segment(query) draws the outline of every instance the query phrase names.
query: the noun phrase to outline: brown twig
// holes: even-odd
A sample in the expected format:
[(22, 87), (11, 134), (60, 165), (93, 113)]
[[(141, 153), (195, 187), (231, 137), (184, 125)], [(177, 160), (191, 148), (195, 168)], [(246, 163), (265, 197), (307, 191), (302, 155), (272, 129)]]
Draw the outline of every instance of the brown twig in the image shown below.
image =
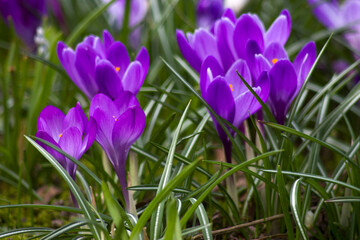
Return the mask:
[[(271, 221), (285, 217), (284, 216), (284, 214), (280, 214), (276, 215), (262, 219), (257, 220), (250, 222), (238, 225), (233, 226), (226, 228), (213, 231), (212, 230), (212, 235), (214, 236), (216, 235), (223, 234), (239, 230), (240, 229), (249, 227), (255, 225), (261, 224), (266, 222)], [(191, 240), (200, 239), (204, 236), (202, 234), (198, 234), (191, 238), (193, 239)]]

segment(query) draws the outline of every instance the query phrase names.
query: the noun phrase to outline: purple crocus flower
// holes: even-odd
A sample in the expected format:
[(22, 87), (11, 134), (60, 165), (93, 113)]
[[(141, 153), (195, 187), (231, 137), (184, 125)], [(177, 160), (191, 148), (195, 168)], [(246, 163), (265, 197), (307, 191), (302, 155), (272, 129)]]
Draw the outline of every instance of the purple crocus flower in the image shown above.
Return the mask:
[[(37, 123), (37, 130), (36, 137), (46, 140), (76, 159), (79, 160), (83, 154), (87, 151), (94, 141), (96, 134), (96, 122), (91, 117), (89, 121), (78, 102), (75, 107), (70, 109), (66, 116), (61, 110), (53, 106), (48, 106), (43, 109), (40, 114)], [(41, 142), (40, 145), (54, 157), (75, 181), (75, 177), (77, 165), (61, 154)], [(72, 196), (75, 205), (78, 205), (73, 195)]]
[(318, 0), (308, 0), (309, 4), (313, 6), (313, 12), (320, 22), (328, 28), (332, 30), (334, 29), (349, 26), (349, 31), (344, 34), (345, 39), (347, 40), (351, 47), (360, 53), (360, 14), (359, 16), (360, 8), (360, 0), (348, 0), (344, 1), (342, 5), (339, 5), (338, 1), (334, 0), (330, 1)]
[(256, 41), (249, 41), (246, 48), (247, 61), (251, 70), (252, 76), (256, 78), (264, 71), (268, 71), (270, 80), (270, 95), (267, 102), (278, 123), (283, 124), (288, 110), (292, 102), (297, 95), (310, 70), (316, 59), (316, 47), (314, 42), (310, 42), (303, 47), (292, 63), (291, 63), (283, 46), (277, 42), (273, 42), (266, 48), (263, 54)]
[(34, 47), (34, 37), (36, 33), (36, 30), (41, 24), (42, 17), (46, 14), (46, 7), (45, 0), (0, 0), (0, 12), (3, 17), (8, 24), (9, 17), (10, 18), (17, 34), (18, 34), (25, 44), (32, 48)]
[(197, 21), (197, 26), (203, 28), (208, 28), (218, 19), (222, 16), (224, 10), (223, 1), (224, 0), (199, 0), (196, 7)]
[(185, 35), (183, 31), (177, 30), (176, 34), (179, 47), (184, 57), (188, 62), (196, 71), (200, 72), (202, 62), (210, 55), (215, 57), (225, 71), (229, 69), (236, 60), (245, 58), (245, 47), (248, 41), (252, 40), (256, 41), (262, 51), (273, 42), (277, 42), (284, 46), (290, 34), (291, 26), (290, 16), (287, 10), (283, 10), (280, 15), (273, 23), (266, 32), (261, 21), (256, 14), (243, 14), (237, 19), (231, 9), (226, 9), (221, 19), (217, 20), (211, 28), (213, 30), (196, 29), (194, 34), (188, 33)]
[(128, 54), (125, 45), (118, 41), (114, 41), (111, 35), (104, 29), (102, 42), (99, 37), (93, 35), (85, 37), (84, 41), (77, 45), (75, 51), (69, 47), (66, 46), (63, 42), (59, 42), (57, 46), (57, 53), (61, 63), (73, 81), (83, 92), (90, 100), (98, 93), (102, 93), (108, 96), (112, 99), (116, 99), (125, 91), (129, 91), (135, 95), (137, 94), (147, 74), (149, 66), (149, 56), (147, 51), (143, 46), (132, 63)]
[(90, 116), (94, 118), (98, 126), (96, 136), (96, 140), (104, 150), (113, 166), (119, 180), (127, 207), (129, 207), (129, 201), (125, 169), (126, 161), (130, 147), (140, 136), (144, 129), (146, 121), (146, 117), (137, 100), (134, 94), (128, 91), (123, 91), (114, 101), (105, 95), (100, 93), (95, 96), (92, 101), (90, 107)]
[[(217, 114), (238, 128), (249, 116), (257, 111), (261, 108), (261, 105), (241, 80), (237, 73), (237, 71), (265, 103), (269, 95), (269, 78), (267, 72), (263, 71), (257, 79), (252, 80), (250, 71), (245, 61), (241, 59), (237, 60), (226, 73), (214, 56), (207, 57), (202, 65), (200, 76), (200, 85), (201, 95), (214, 110)], [(218, 122), (213, 118), (214, 123), (219, 136), (223, 143), (227, 161), (231, 163), (231, 142)], [(231, 134), (234, 135), (234, 131), (230, 130)]]

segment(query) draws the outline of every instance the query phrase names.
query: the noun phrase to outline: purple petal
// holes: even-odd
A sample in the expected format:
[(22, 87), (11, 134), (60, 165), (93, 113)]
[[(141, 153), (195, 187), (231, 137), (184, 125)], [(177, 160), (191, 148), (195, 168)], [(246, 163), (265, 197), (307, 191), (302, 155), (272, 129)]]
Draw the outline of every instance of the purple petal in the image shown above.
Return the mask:
[[(353, 23), (359, 20), (360, 20), (360, 15), (359, 17), (360, 9), (360, 2), (352, 0), (354, 1), (347, 0), (349, 1), (345, 1), (342, 7), (341, 12), (345, 22), (344, 23), (346, 24)], [(358, 25), (358, 22), (357, 23)]]
[(68, 111), (68, 112), (63, 121), (62, 127), (63, 131), (71, 127), (74, 127), (77, 128), (82, 134), (84, 129), (82, 116), (79, 114), (78, 109), (77, 110), (75, 106)]
[(198, 72), (200, 72), (201, 68), (201, 60), (197, 53), (195, 51), (190, 45), (183, 32), (184, 31), (178, 30), (177, 29), (176, 34), (177, 40), (179, 48), (182, 54), (189, 64)]
[(225, 10), (222, 17), (224, 18), (228, 18), (229, 20), (235, 24), (236, 20), (236, 18), (235, 14), (232, 9), (228, 8), (226, 9)]
[(58, 141), (59, 137), (59, 136), (62, 132), (62, 126), (65, 116), (62, 111), (57, 108), (53, 106), (49, 105), (44, 108), (41, 112), (38, 119), (37, 124), (37, 130), (39, 131), (43, 131), (47, 133), (56, 141)]
[(114, 41), (114, 40), (111, 34), (106, 30), (104, 30), (103, 33), (103, 41), (106, 52), (108, 52), (108, 50)]
[(229, 69), (230, 67), (233, 63), (235, 61), (236, 53), (233, 43), (234, 24), (228, 19), (224, 18), (220, 20), (215, 24), (215, 33), (217, 42), (217, 46), (223, 66), (225, 70)]
[(129, 91), (136, 95), (140, 89), (143, 83), (144, 79), (142, 78), (143, 76), (142, 65), (137, 61), (133, 61), (128, 67), (121, 81), (124, 89), (124, 91)]
[(139, 138), (143, 131), (145, 127), (146, 122), (146, 118), (145, 114), (141, 108), (137, 106), (130, 108), (121, 115), (117, 120), (114, 127), (112, 134), (112, 141), (115, 149), (125, 149), (129, 150), (130, 146)]
[(95, 141), (96, 137), (97, 128), (95, 119), (91, 117), (87, 125), (87, 128), (85, 129), (84, 136), (81, 149), (80, 152), (81, 155), (88, 150), (93, 143)]
[(270, 95), (268, 101), (268, 103), (277, 121), (281, 124), (283, 124), (287, 112), (291, 104), (291, 102), (295, 96), (295, 92), (297, 88), (297, 76), (294, 68), (290, 61), (286, 60), (279, 60), (272, 68), (269, 73), (270, 81)]
[(316, 59), (316, 47), (314, 42), (309, 42), (309, 43), (305, 45), (295, 58), (293, 62), (293, 65), (297, 74), (298, 78), (298, 85), (295, 95), (299, 91), (302, 85), (310, 70)]
[(200, 77), (200, 88), (201, 94), (204, 99), (206, 99), (206, 95), (207, 89), (209, 85), (214, 78), (219, 75), (223, 76), (224, 72), (222, 68), (216, 59), (212, 56), (208, 56), (204, 61), (201, 68)]
[(260, 47), (258, 45), (255, 40), (249, 40), (246, 46), (246, 59), (253, 78), (257, 79), (263, 71), (268, 71), (271, 67), (270, 63), (268, 61), (261, 53)]
[[(95, 110), (99, 108), (102, 111), (107, 115), (112, 116), (117, 116), (118, 114), (117, 108), (112, 100), (107, 96), (101, 93), (96, 95), (95, 95), (91, 102), (89, 111), (89, 115), (92, 116), (94, 115)], [(96, 117), (95, 120), (97, 120)]]
[(189, 39), (189, 42), (191, 46), (196, 52), (202, 61), (208, 56), (211, 55), (215, 57), (216, 59), (220, 59), (220, 56), (218, 51), (217, 46), (216, 40), (214, 36), (204, 29), (199, 28), (201, 29), (196, 29), (194, 33), (193, 38)]
[(142, 67), (142, 74), (143, 72), (142, 78), (145, 79), (146, 75), (147, 75), (150, 63), (149, 56), (148, 52), (145, 47), (142, 47), (138, 53), (135, 59), (135, 61), (137, 61), (141, 63)]
[(256, 21), (248, 14), (243, 14), (239, 19), (236, 24), (234, 32), (234, 45), (237, 52), (239, 58), (245, 58), (245, 49), (246, 45), (249, 40), (255, 40), (258, 45), (261, 51), (261, 53), (264, 48), (264, 41), (263, 34), (260, 27), (258, 25)]
[(140, 106), (140, 105), (135, 95), (132, 93), (128, 91), (123, 91), (115, 101), (114, 99), (114, 103), (117, 109), (117, 113), (118, 113), (117, 117), (123, 114), (129, 107)]
[(230, 88), (229, 84), (224, 80), (224, 78), (219, 77), (212, 82), (211, 82), (207, 90), (206, 96), (207, 96), (205, 100), (206, 100), (208, 104), (212, 107), (217, 114), (225, 119), (230, 122), (233, 122), (234, 118), (235, 107), (234, 106), (234, 99), (232, 94)]
[(108, 51), (108, 54), (107, 58), (111, 63), (114, 67), (118, 69), (118, 73), (121, 79), (126, 70), (129, 65), (130, 61), (128, 53), (126, 48), (125, 45), (120, 42), (114, 42), (110, 47)]
[(111, 154), (112, 148), (113, 148), (111, 140), (112, 133), (114, 125), (116, 121), (116, 119), (115, 115), (110, 115), (106, 113), (100, 108), (96, 108), (90, 116), (90, 118), (92, 118), (95, 120), (97, 128), (96, 129), (96, 140), (102, 147), (107, 153), (109, 155), (110, 160), (114, 159), (114, 153)]
[[(59, 145), (63, 151), (78, 160), (79, 159), (81, 158), (80, 152), (82, 144), (82, 134), (77, 127), (70, 127), (63, 132), (59, 140)], [(66, 168), (67, 170), (70, 169), (69, 165), (75, 164), (70, 161), (66, 162), (69, 164)]]
[(76, 51), (75, 62), (75, 66), (79, 75), (81, 79), (78, 81), (83, 83), (80, 84), (85, 87), (90, 96), (94, 96), (98, 91), (98, 88), (95, 81), (95, 60), (97, 55), (95, 51), (91, 48), (82, 43), (81, 43), (77, 46)]
[[(239, 128), (243, 121), (249, 117), (252, 113), (250, 113), (251, 104), (255, 101), (252, 100), (256, 99), (252, 94), (250, 91), (245, 91), (247, 92), (244, 92), (236, 98), (235, 103), (235, 109), (234, 126), (238, 128)], [(254, 89), (257, 94), (260, 89), (260, 88), (256, 88)], [(255, 105), (258, 107), (259, 104)]]
[(266, 46), (274, 42), (278, 42), (280, 45), (284, 46), (290, 34), (291, 30), (291, 21), (289, 12), (287, 10), (283, 10), (279, 17), (275, 20), (266, 33), (265, 38)]
[(226, 74), (225, 79), (229, 85), (231, 90), (234, 97), (235, 98), (242, 93), (249, 90), (247, 88), (238, 75), (238, 72), (251, 87), (252, 83), (250, 71), (244, 59), (239, 59), (233, 64)]
[[(38, 141), (39, 146), (40, 145), (50, 154), (63, 166), (65, 166), (65, 157), (61, 154), (55, 150), (48, 146)], [(60, 149), (62, 148), (59, 145), (47, 132), (43, 131), (38, 131), (35, 136), (44, 140), (45, 140), (54, 145)]]
[(113, 99), (117, 98), (117, 97), (123, 90), (120, 77), (119, 76), (115, 68), (108, 60), (102, 59), (97, 64), (95, 70), (95, 78), (97, 85), (99, 88), (99, 92), (103, 93)]
[(273, 64), (275, 64), (278, 60), (283, 59), (288, 59), (288, 56), (283, 46), (278, 42), (274, 42), (270, 44), (269, 44), (267, 48), (265, 49), (264, 54), (265, 58), (270, 62)]
[(84, 112), (79, 102), (78, 101), (75, 107), (76, 110), (80, 116), (81, 117), (83, 129), (86, 130), (88, 126), (88, 121), (87, 117)]

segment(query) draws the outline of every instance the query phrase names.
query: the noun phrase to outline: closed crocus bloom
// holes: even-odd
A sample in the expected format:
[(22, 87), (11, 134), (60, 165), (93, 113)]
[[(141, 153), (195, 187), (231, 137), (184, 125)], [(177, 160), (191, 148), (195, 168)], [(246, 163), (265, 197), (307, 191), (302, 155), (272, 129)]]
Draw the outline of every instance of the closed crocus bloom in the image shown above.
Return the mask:
[(127, 207), (129, 207), (129, 200), (127, 188), (125, 166), (129, 150), (132, 144), (139, 138), (143, 131), (146, 123), (146, 117), (135, 96), (131, 92), (123, 91), (115, 101), (103, 94), (97, 94), (93, 99), (90, 106), (90, 116), (94, 118), (98, 127), (97, 126), (96, 140), (101, 146), (107, 155), (114, 168), (119, 180)]
[(268, 100), (268, 104), (278, 123), (283, 124), (288, 110), (292, 102), (297, 95), (316, 59), (316, 47), (314, 42), (310, 42), (303, 47), (294, 60), (293, 63), (289, 60), (286, 52), (282, 45), (274, 41), (267, 47), (264, 53), (262, 53), (260, 48), (255, 41), (249, 41), (246, 47), (247, 61), (249, 64), (253, 78), (259, 77), (262, 72), (267, 71), (269, 72), (270, 84), (270, 95)]
[(287, 10), (283, 10), (280, 15), (273, 23), (267, 31), (265, 29), (261, 21), (256, 14), (243, 14), (237, 20), (232, 10), (226, 9), (221, 19), (216, 21), (210, 31), (203, 29), (199, 29), (195, 30), (194, 34), (188, 33), (185, 35), (181, 30), (177, 30), (177, 39), (180, 50), (184, 57), (195, 70), (199, 72), (203, 61), (208, 56), (214, 56), (225, 71), (229, 69), (236, 60), (245, 58), (245, 47), (248, 41), (252, 40), (257, 42), (262, 51), (273, 42), (277, 42), (282, 45), (285, 44), (290, 34), (291, 26), (291, 21), (290, 16)]
[(359, 16), (360, 8), (360, 0), (349, 0), (343, 1), (343, 5), (339, 5), (339, 2), (336, 0), (329, 1), (317, 0), (308, 0), (309, 4), (313, 7), (314, 14), (320, 22), (328, 28), (332, 30), (338, 28), (344, 27), (348, 27), (349, 31), (343, 34), (346, 40), (347, 40), (351, 47), (360, 53), (360, 14)]
[[(91, 117), (89, 121), (78, 102), (75, 107), (70, 109), (66, 115), (59, 109), (53, 106), (48, 106), (43, 109), (40, 114), (37, 123), (37, 130), (36, 137), (46, 140), (59, 148), (74, 158), (79, 160), (92, 144), (94, 142), (96, 134), (96, 122)], [(77, 165), (61, 154), (44, 144), (40, 143), (65, 169), (74, 180), (75, 178), (76, 169)]]
[(207, 28), (211, 26), (216, 20), (222, 16), (224, 10), (223, 1), (224, 0), (199, 0), (196, 7), (196, 11), (197, 25), (198, 27)]
[(61, 63), (68, 74), (73, 81), (79, 88), (90, 100), (98, 93), (102, 93), (113, 99), (118, 98), (124, 91), (128, 91), (136, 95), (143, 83), (148, 71), (149, 65), (149, 56), (147, 50), (142, 46), (134, 61), (130, 62), (129, 56), (125, 46), (120, 41), (114, 41), (111, 35), (104, 29), (102, 42), (100, 38), (92, 35), (85, 38), (84, 41), (77, 45), (75, 51), (69, 47), (66, 46), (63, 42), (59, 42), (57, 46), (57, 53)]
[(0, 12), (7, 23), (9, 18), (10, 18), (14, 27), (16, 32), (26, 45), (27, 44), (31, 49), (35, 46), (34, 43), (34, 37), (36, 33), (36, 29), (41, 25), (42, 16), (46, 15), (46, 4), (45, 0), (0, 0)]
[[(201, 95), (217, 114), (238, 128), (249, 116), (257, 111), (261, 108), (261, 105), (238, 76), (237, 72), (243, 77), (261, 99), (265, 102), (269, 95), (269, 78), (267, 72), (263, 72), (256, 80), (252, 80), (249, 69), (245, 61), (241, 59), (237, 60), (226, 73), (224, 71), (218, 62), (214, 57), (210, 56), (205, 59), (205, 60), (202, 66), (200, 76), (200, 85)], [(229, 162), (231, 158), (231, 143), (224, 131), (217, 121), (213, 118), (214, 123), (220, 138), (222, 140), (225, 150), (226, 158)], [(233, 135), (235, 134), (231, 129), (230, 131)]]

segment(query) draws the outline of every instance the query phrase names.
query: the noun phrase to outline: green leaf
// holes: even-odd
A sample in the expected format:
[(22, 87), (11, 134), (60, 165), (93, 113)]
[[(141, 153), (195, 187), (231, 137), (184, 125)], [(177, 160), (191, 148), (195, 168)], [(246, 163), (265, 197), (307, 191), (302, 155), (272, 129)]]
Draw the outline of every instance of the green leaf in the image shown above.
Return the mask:
[(164, 240), (175, 240), (182, 239), (181, 235), (181, 231), (180, 222), (176, 205), (176, 201), (177, 200), (173, 199), (169, 201), (167, 205), (167, 225), (165, 233)]
[[(196, 210), (196, 214), (201, 226), (202, 226), (205, 228), (202, 231), (203, 235), (203, 239), (210, 240), (212, 240), (213, 239), (211, 231), (211, 225), (206, 211), (203, 205), (204, 204), (199, 204), (198, 208)], [(193, 204), (197, 201), (196, 200), (195, 198), (190, 198), (191, 203)], [(206, 227), (204, 226), (208, 226)]]
[(296, 180), (292, 186), (290, 193), (290, 205), (293, 213), (293, 217), (300, 231), (301, 235), (304, 240), (307, 240), (308, 238), (306, 234), (305, 226), (304, 225), (300, 216), (299, 207), (298, 194), (299, 196), (299, 190), (302, 178), (301, 180), (301, 178), (297, 180)]

